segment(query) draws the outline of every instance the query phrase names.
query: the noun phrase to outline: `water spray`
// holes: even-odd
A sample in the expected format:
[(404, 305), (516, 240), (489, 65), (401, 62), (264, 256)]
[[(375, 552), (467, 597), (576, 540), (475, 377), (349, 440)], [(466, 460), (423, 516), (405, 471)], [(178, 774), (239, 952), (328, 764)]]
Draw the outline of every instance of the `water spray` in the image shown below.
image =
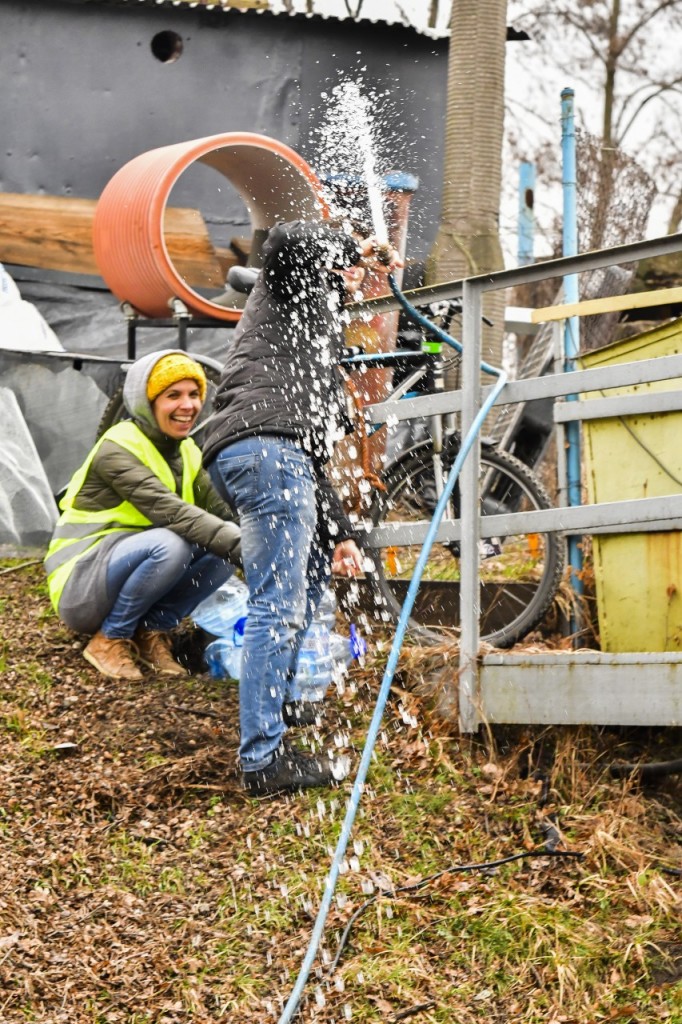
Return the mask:
[[(506, 384), (506, 373), (482, 361), (481, 368), (498, 379), (480, 409), (457, 455), (437, 504), (405, 598), (356, 776), (349, 799), (341, 831), (324, 887), (324, 892), (307, 951), (296, 982), (278, 1024), (288, 1024), (297, 1012), (303, 991), (318, 951), (340, 871), (356, 816), (400, 653), (421, 578), (439, 527), (465, 459), (483, 425), (484, 420)], [(392, 292), (411, 319), (438, 336), (444, 342), (461, 353), (461, 344), (418, 311), (403, 295), (392, 273), (388, 279)]]
[(368, 196), (371, 219), (379, 248), (383, 248), (387, 254), (390, 250), (388, 235), (383, 206), (383, 188), (376, 164), (373, 141), (370, 129), (371, 120), (368, 101), (356, 82), (348, 82), (345, 88), (346, 96), (356, 113), (357, 119), (354, 125), (357, 132), (357, 142), (360, 149), (364, 174), (364, 181)]
[[(348, 803), (341, 831), (324, 886), (324, 891), (307, 951), (292, 992), (277, 1024), (289, 1024), (298, 1010), (303, 991), (319, 949), (339, 875), (356, 816), (400, 653), (419, 585), (440, 525), (465, 459), (483, 425), (485, 418), (506, 384), (506, 373), (482, 361), (481, 369), (498, 379), (485, 400), (460, 448), (438, 501), (404, 601), (357, 772)], [(389, 241), (383, 206), (382, 183), (377, 171), (370, 126), (371, 122), (368, 104), (357, 83), (349, 82), (344, 85), (343, 98), (353, 111), (353, 127), (360, 152), (376, 242), (375, 253), (380, 262), (390, 266), (393, 251)], [(418, 324), (461, 353), (461, 344), (417, 310), (404, 296), (393, 274), (389, 274), (388, 279), (391, 290), (409, 317)]]

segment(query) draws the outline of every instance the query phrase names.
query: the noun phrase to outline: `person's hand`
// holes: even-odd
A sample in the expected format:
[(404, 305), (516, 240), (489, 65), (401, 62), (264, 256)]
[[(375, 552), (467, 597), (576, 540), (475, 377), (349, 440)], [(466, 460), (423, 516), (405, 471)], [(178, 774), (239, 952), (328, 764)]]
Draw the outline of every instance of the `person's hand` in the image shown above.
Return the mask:
[(351, 577), (355, 577), (363, 572), (363, 556), (355, 541), (348, 539), (337, 544), (333, 554), (332, 565), (332, 573), (336, 575)]
[(388, 243), (380, 242), (375, 236), (363, 240), (359, 243), (362, 254), (361, 263), (373, 270), (388, 274), (399, 268), (403, 267), (404, 263), (398, 251)]

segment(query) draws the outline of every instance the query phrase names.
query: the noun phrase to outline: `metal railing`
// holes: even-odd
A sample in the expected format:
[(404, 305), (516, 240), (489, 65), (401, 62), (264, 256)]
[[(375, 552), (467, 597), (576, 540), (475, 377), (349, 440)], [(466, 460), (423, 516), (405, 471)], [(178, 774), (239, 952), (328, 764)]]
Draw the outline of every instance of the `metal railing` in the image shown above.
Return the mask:
[[(462, 388), (454, 392), (375, 404), (369, 411), (375, 423), (449, 412), (460, 413), (462, 436), (466, 436), (487, 394), (480, 382), (482, 303), (485, 292), (581, 273), (661, 255), (682, 251), (682, 233), (659, 238), (405, 292), (406, 298), (416, 306), (452, 297), (462, 299)], [(463, 465), (460, 481), (460, 522), (443, 522), (438, 533), (438, 540), (460, 540), (460, 607), (459, 690), (460, 726), (464, 732), (474, 731), (488, 713), (482, 698), (478, 610), (480, 606), (478, 543), (481, 533), (478, 484), (480, 443), (477, 439)], [(486, 517), (485, 535), (505, 536), (521, 532), (561, 532), (567, 535), (682, 529), (682, 494)], [(508, 382), (498, 404), (510, 404), (549, 398), (557, 398), (682, 376), (682, 354)], [(664, 396), (623, 396), (562, 403), (554, 419), (561, 423), (588, 418), (657, 411), (682, 408), (682, 394), (668, 393)], [(428, 524), (386, 524), (369, 534), (370, 546), (384, 546), (390, 537), (418, 544), (426, 535)], [(397, 308), (394, 298), (383, 297), (361, 303), (362, 310), (376, 314)], [(675, 697), (669, 711), (656, 712), (679, 722), (680, 698)], [(661, 656), (649, 660), (658, 664), (678, 663), (680, 655)], [(500, 654), (490, 661), (498, 666), (512, 663), (512, 657)], [(604, 656), (600, 662), (611, 667), (618, 665), (618, 656)], [(543, 716), (542, 709), (529, 710), (528, 715)], [(629, 711), (623, 716), (628, 722), (637, 712)], [(553, 721), (551, 712), (537, 720)], [(576, 720), (579, 710), (569, 713), (569, 720)], [(589, 664), (599, 663), (599, 651)], [(544, 664), (553, 665), (551, 657)]]

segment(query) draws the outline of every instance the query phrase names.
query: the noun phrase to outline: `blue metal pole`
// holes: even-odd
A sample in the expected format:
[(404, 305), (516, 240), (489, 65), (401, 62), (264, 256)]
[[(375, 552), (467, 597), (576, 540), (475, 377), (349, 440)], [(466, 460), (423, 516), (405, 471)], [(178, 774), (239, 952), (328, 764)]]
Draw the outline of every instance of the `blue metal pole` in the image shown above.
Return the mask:
[[(566, 87), (561, 94), (563, 215), (563, 256), (572, 256), (578, 254), (576, 147), (574, 117), (574, 90)], [(575, 506), (581, 505), (581, 472), (580, 429), (578, 421), (572, 421), (566, 425), (568, 505)], [(564, 370), (568, 372), (575, 370), (580, 347), (579, 317), (570, 317), (565, 321), (564, 336)], [(582, 552), (578, 537), (570, 537), (568, 544), (569, 563), (571, 567), (571, 584), (576, 595), (583, 594), (582, 571), (583, 565)], [(579, 298), (578, 275), (572, 274), (563, 277), (564, 300), (567, 304), (577, 302)], [(576, 632), (580, 625), (573, 617), (572, 632)], [(577, 395), (569, 395), (566, 400), (577, 400)]]
[(535, 177), (535, 164), (524, 161), (520, 164), (519, 175), (519, 202), (518, 225), (518, 250), (517, 262), (520, 267), (534, 262), (534, 199)]

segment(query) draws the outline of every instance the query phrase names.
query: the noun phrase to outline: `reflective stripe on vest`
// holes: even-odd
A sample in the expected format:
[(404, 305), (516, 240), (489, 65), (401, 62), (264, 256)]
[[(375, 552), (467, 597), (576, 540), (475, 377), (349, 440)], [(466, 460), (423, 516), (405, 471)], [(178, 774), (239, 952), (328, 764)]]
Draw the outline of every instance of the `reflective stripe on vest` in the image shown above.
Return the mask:
[[(125, 501), (115, 507), (97, 511), (76, 510), (74, 503), (84, 483), (92, 462), (102, 443), (106, 440), (112, 441), (133, 454), (172, 492), (177, 492), (176, 480), (168, 464), (151, 440), (132, 422), (125, 421), (114, 425), (97, 442), (82, 465), (74, 474), (60, 505), (62, 513), (57, 523), (45, 560), (45, 565), (48, 576), (48, 589), (53, 607), (57, 610), (60, 598), (70, 574), (79, 558), (106, 537), (116, 532), (127, 532), (141, 530), (153, 524), (132, 503)], [(190, 437), (179, 443), (183, 467), (181, 495), (184, 501), (194, 505), (194, 482), (201, 467), (201, 451)]]

